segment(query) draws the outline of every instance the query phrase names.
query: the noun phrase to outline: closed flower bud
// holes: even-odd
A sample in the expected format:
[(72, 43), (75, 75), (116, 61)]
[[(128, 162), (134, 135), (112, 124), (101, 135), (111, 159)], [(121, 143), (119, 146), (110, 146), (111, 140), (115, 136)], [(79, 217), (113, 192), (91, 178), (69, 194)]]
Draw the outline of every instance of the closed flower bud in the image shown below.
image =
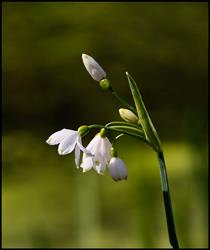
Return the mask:
[(118, 157), (112, 157), (108, 166), (109, 170), (110, 173), (114, 181), (115, 179), (115, 181), (124, 180), (122, 179), (126, 180), (128, 175), (127, 170), (127, 168), (125, 164), (122, 159), (121, 159)]
[(126, 121), (127, 122), (133, 123), (137, 123), (138, 119), (138, 117), (131, 111), (127, 109), (121, 108), (120, 110), (119, 108), (119, 113), (122, 119)]
[(82, 54), (82, 57), (84, 65), (87, 70), (93, 79), (99, 82), (103, 79), (106, 78), (106, 74), (105, 72), (97, 62), (91, 57), (85, 54)]

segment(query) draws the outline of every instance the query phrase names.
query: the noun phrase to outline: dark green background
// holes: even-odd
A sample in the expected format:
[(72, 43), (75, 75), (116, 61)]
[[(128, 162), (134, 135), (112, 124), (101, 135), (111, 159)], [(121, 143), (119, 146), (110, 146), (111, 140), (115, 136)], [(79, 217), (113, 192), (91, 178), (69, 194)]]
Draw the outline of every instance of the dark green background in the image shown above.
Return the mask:
[[(164, 3), (158, 2), (136, 3), (77, 3), (73, 2), (23, 3), (2, 3), (2, 57), (3, 83), (2, 87), (3, 165), (3, 247), (169, 247), (156, 155), (148, 146), (131, 138), (122, 138), (117, 144), (119, 156), (124, 159), (128, 167), (129, 177), (127, 182), (115, 183), (107, 173), (103, 176), (98, 176), (93, 170), (84, 175), (74, 165), (74, 155), (60, 157), (57, 153), (57, 147), (50, 147), (44, 142), (50, 134), (63, 128), (76, 129), (82, 124), (105, 123), (115, 120), (120, 120), (118, 109), (122, 107), (113, 96), (100, 88), (97, 83), (89, 76), (82, 63), (81, 54), (85, 53), (94, 57), (104, 69), (115, 90), (132, 104), (132, 99), (125, 73), (127, 71), (133, 76), (139, 87), (146, 106), (162, 141), (167, 164), (178, 238), (182, 247), (207, 247), (207, 193), (207, 173), (208, 81), (208, 3)], [(97, 131), (97, 129), (84, 142), (85, 146)]]

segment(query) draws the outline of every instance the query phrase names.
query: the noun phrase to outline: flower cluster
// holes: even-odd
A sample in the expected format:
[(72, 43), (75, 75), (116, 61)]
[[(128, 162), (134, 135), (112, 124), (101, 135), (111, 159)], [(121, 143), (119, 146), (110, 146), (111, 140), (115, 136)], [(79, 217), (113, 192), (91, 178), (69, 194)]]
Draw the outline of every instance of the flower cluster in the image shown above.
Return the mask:
[[(56, 132), (50, 136), (46, 142), (50, 145), (58, 145), (58, 153), (61, 155), (65, 155), (71, 153), (75, 148), (75, 161), (77, 168), (82, 168), (84, 173), (92, 169), (93, 169), (99, 174), (103, 175), (107, 166), (112, 177), (115, 181), (127, 179), (127, 169), (125, 164), (122, 159), (119, 158), (113, 145), (109, 140), (106, 132), (107, 130), (120, 133), (115, 138), (115, 140), (120, 138), (123, 135), (128, 135), (144, 141), (156, 151), (160, 165), (160, 170), (162, 189), (164, 197), (164, 201), (170, 242), (173, 248), (179, 248), (174, 225), (171, 205), (169, 189), (166, 168), (161, 143), (159, 137), (146, 108), (137, 85), (135, 81), (127, 71), (126, 74), (133, 99), (135, 107), (126, 102), (113, 88), (107, 78), (106, 73), (98, 63), (91, 57), (85, 54), (82, 54), (83, 63), (90, 76), (105, 90), (109, 90), (113, 96), (117, 98), (120, 103), (127, 108), (120, 108), (119, 113), (123, 121), (116, 121), (110, 122), (105, 125), (98, 125), (96, 124), (87, 126), (85, 125), (81, 126), (77, 131), (73, 130), (65, 129)], [(82, 144), (82, 137), (86, 135), (91, 128), (101, 128), (100, 132), (94, 137), (85, 148)], [(83, 155), (81, 158), (81, 152), (82, 151)]]
[[(52, 145), (58, 145), (58, 153), (61, 155), (65, 155), (70, 153), (75, 149), (75, 161), (77, 168), (81, 167), (85, 173), (93, 168), (97, 173), (103, 175), (107, 166), (112, 177), (115, 181), (127, 179), (127, 169), (125, 163), (117, 156), (116, 151), (106, 135), (106, 131), (103, 127), (100, 131), (89, 143), (86, 148), (82, 144), (82, 136), (86, 135), (90, 131), (90, 126), (84, 126), (79, 127), (78, 131), (67, 129), (63, 129), (52, 134), (47, 140), (47, 144)], [(94, 80), (98, 81), (101, 87), (105, 89), (109, 89), (110, 85), (105, 72), (97, 62), (91, 57), (85, 54), (82, 54), (82, 59), (86, 69)], [(121, 108), (120, 114), (122, 111), (124, 120), (126, 115), (125, 115)], [(130, 110), (129, 112), (129, 116), (131, 115), (134, 120)], [(81, 160), (81, 150), (83, 155)]]
[[(48, 138), (46, 142), (50, 145), (55, 145), (59, 144), (58, 149), (58, 153), (61, 155), (65, 155), (71, 153), (75, 148), (75, 161), (77, 168), (81, 167), (83, 170), (83, 172), (86, 172), (93, 168), (98, 174), (104, 174), (105, 170), (107, 166), (112, 177), (115, 181), (127, 179), (127, 169), (124, 163), (120, 158), (116, 157), (116, 152), (108, 138), (105, 135), (105, 129), (102, 128), (100, 132), (92, 139), (86, 148), (82, 146), (82, 141), (81, 137), (89, 130), (88, 126), (82, 126), (76, 131), (67, 129), (63, 129), (54, 133)], [(81, 150), (83, 153), (82, 160), (80, 164), (80, 154)]]

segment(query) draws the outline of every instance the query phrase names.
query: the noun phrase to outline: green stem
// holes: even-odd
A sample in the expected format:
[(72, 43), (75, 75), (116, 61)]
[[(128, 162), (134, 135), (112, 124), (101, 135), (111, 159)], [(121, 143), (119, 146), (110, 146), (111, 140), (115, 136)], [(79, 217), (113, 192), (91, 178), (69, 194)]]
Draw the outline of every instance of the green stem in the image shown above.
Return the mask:
[(98, 124), (94, 124), (92, 125), (88, 125), (88, 126), (90, 129), (95, 128), (104, 128), (106, 126)]
[(118, 93), (114, 91), (112, 87), (109, 87), (110, 92), (111, 90), (112, 95), (116, 97), (120, 102), (120, 103), (126, 107), (137, 115), (136, 109), (130, 105), (121, 97), (117, 94)]
[(165, 209), (167, 224), (168, 232), (169, 236), (169, 240), (171, 245), (174, 249), (179, 249), (178, 241), (177, 239), (174, 221), (173, 216), (171, 201), (169, 187), (167, 174), (165, 162), (163, 152), (159, 152), (158, 154), (158, 158), (160, 166), (160, 172), (162, 187), (163, 196)]

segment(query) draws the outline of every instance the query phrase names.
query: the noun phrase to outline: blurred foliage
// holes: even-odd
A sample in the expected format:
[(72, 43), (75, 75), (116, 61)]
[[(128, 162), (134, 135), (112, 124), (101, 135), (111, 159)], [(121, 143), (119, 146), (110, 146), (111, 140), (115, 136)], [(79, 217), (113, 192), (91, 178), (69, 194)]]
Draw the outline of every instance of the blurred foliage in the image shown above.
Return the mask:
[[(181, 3), (147, 2), (116, 3), (100, 2), (47, 2), (27, 3), (3, 2), (2, 7), (2, 83), (2, 115), (3, 135), (2, 142), (3, 182), (3, 223), (3, 247), (165, 247), (169, 247), (160, 183), (157, 160), (153, 152), (147, 146), (132, 139), (121, 139), (117, 146), (120, 155), (128, 165), (129, 177), (127, 182), (115, 183), (107, 173), (100, 177), (93, 170), (84, 175), (74, 165), (74, 157), (70, 155), (61, 157), (57, 154), (57, 149), (46, 145), (45, 141), (50, 134), (62, 128), (77, 129), (81, 124), (104, 123), (114, 120), (119, 120), (118, 110), (121, 106), (110, 94), (98, 87), (96, 82), (88, 75), (82, 63), (81, 54), (86, 53), (95, 58), (105, 70), (114, 88), (132, 104), (132, 99), (124, 71), (129, 71), (139, 86), (143, 99), (163, 143), (169, 178), (178, 237), (181, 247), (207, 247), (208, 243), (207, 209), (208, 199), (207, 177), (208, 87), (208, 3), (190, 2)], [(85, 143), (95, 134), (92, 131)]]
[[(128, 166), (128, 181), (114, 183), (107, 170), (103, 176), (98, 175), (94, 170), (84, 174), (74, 166), (74, 155), (61, 156), (57, 155), (57, 147), (50, 147), (41, 140), (42, 134), (38, 137), (30, 136), (24, 132), (16, 132), (3, 136), (3, 212), (2, 216), (3, 234), (3, 247), (96, 247), (169, 247), (157, 160), (153, 151), (146, 145), (131, 138), (122, 138), (118, 146), (118, 152)], [(207, 165), (207, 152), (204, 147), (201, 152), (188, 143), (165, 143), (165, 152), (178, 237), (182, 247), (206, 247), (208, 238), (207, 205), (208, 189), (203, 183), (207, 183), (207, 168), (203, 167)]]
[(196, 119), (193, 126), (196, 133), (207, 130), (207, 101), (208, 71), (207, 67), (208, 53), (208, 16), (207, 3), (58, 3), (54, 2), (48, 3), (42, 2), (38, 3), (3, 3), (3, 129), (28, 127), (54, 129), (55, 125), (60, 128), (68, 125), (77, 127), (79, 122), (95, 122), (97, 116), (98, 122), (105, 122), (114, 118), (118, 118), (117, 109), (113, 110), (113, 107), (119, 108), (118, 103), (112, 97), (96, 86), (97, 84), (87, 73), (82, 63), (81, 54), (84, 52), (94, 57), (105, 69), (115, 89), (130, 101), (132, 100), (126, 79), (125, 71), (129, 72), (139, 84), (145, 102), (161, 135), (169, 139), (182, 139), (191, 124), (191, 119)]

